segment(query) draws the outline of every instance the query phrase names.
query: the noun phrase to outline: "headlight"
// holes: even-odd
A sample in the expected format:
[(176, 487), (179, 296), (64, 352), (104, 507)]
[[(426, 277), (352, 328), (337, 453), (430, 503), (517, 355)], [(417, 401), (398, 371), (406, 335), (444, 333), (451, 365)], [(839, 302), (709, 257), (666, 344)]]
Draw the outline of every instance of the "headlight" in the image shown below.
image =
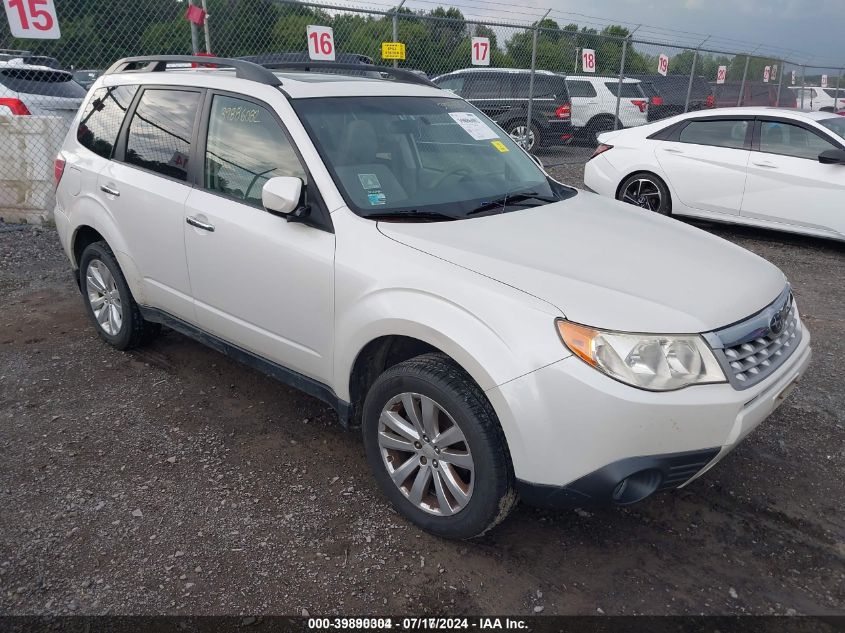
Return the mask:
[(726, 377), (710, 349), (700, 335), (670, 335), (623, 333), (596, 329), (563, 320), (557, 320), (556, 324), (563, 342), (571, 351), (585, 362), (619, 381), (643, 389), (657, 391), (675, 390), (694, 384), (726, 382)]

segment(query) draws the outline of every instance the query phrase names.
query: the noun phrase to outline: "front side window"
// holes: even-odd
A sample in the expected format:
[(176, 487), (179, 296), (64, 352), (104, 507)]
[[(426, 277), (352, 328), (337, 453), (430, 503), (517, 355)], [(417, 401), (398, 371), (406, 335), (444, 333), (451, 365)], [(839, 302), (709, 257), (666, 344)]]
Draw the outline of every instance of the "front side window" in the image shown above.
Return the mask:
[(462, 75), (454, 76), (447, 77), (436, 82), (439, 88), (450, 91), (460, 96), (463, 96), (463, 91), (466, 78)]
[(142, 95), (135, 111), (130, 125), (125, 158), (125, 162), (183, 181), (187, 180), (188, 167), (193, 129), (200, 97), (200, 93), (179, 90), (159, 89), (147, 89)]
[(845, 139), (845, 116), (836, 116), (818, 121), (817, 122), (821, 125), (843, 139)]
[(252, 102), (217, 94), (213, 99), (210, 115), (204, 165), (204, 187), (208, 190), (256, 207), (262, 208), (262, 187), (271, 178), (281, 176), (300, 177), (305, 183), (305, 172), (284, 131), (270, 112), (265, 108)]
[(764, 152), (817, 160), (819, 155), (825, 151), (838, 148), (815, 133), (805, 128), (783, 122), (773, 121), (763, 121), (761, 127), (760, 150)]
[(291, 100), (351, 211), (366, 217), (393, 215), (441, 216), (445, 219), (459, 219), (483, 213), (513, 211), (554, 201), (574, 194), (574, 190), (564, 189), (549, 180), (533, 161), (494, 123), (477, 109), (462, 100), (449, 97), (340, 97)]
[(86, 148), (107, 159), (111, 158), (114, 146), (125, 115), (137, 90), (137, 86), (124, 85), (107, 88), (101, 88), (95, 91), (85, 109), (77, 130), (77, 140)]
[(685, 143), (740, 149), (744, 147), (749, 124), (749, 121), (727, 120), (693, 120), (680, 132), (679, 141)]

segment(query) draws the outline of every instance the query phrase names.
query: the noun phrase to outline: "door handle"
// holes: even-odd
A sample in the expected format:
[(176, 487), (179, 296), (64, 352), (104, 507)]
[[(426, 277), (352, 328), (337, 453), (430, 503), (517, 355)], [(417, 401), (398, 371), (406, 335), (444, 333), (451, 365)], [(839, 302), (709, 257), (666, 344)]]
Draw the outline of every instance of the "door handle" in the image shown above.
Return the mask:
[(120, 192), (112, 187), (105, 185), (101, 185), (100, 187), (101, 191), (105, 193), (113, 196), (118, 197), (120, 196)]
[(767, 168), (772, 169), (776, 169), (777, 167), (778, 166), (770, 162), (764, 161), (762, 162), (752, 161), (752, 164), (759, 167)]
[(671, 147), (662, 147), (663, 151), (670, 153), (677, 154), (683, 154), (683, 150)]
[(214, 225), (207, 223), (203, 222), (192, 216), (188, 216), (186, 219), (186, 223), (197, 228), (210, 232), (214, 232), (215, 228)]

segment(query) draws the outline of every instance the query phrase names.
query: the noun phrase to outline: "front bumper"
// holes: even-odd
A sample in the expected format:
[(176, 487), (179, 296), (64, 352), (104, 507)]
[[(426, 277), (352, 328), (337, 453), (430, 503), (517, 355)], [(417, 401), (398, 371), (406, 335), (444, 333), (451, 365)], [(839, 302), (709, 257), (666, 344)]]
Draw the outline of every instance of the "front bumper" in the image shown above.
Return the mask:
[(754, 387), (740, 391), (727, 384), (699, 385), (675, 391), (658, 393), (640, 390), (615, 381), (572, 356), (487, 392), (505, 431), (517, 479), (526, 501), (570, 505), (629, 501), (612, 498), (617, 485), (626, 478), (645, 471), (657, 471), (659, 478), (654, 490), (684, 486), (716, 464), (779, 406), (806, 369), (811, 357), (809, 332), (805, 330), (801, 344), (778, 371)]

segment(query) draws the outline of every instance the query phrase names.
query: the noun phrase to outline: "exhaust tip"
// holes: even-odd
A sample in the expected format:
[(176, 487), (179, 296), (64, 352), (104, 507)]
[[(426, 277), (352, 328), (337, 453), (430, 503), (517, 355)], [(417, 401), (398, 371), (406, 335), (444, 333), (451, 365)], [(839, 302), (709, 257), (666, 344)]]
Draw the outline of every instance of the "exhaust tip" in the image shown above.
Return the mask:
[(645, 499), (655, 492), (661, 483), (663, 476), (660, 470), (652, 469), (647, 469), (635, 473), (620, 481), (615, 487), (612, 494), (612, 499), (615, 504), (620, 505), (626, 505), (636, 503)]

